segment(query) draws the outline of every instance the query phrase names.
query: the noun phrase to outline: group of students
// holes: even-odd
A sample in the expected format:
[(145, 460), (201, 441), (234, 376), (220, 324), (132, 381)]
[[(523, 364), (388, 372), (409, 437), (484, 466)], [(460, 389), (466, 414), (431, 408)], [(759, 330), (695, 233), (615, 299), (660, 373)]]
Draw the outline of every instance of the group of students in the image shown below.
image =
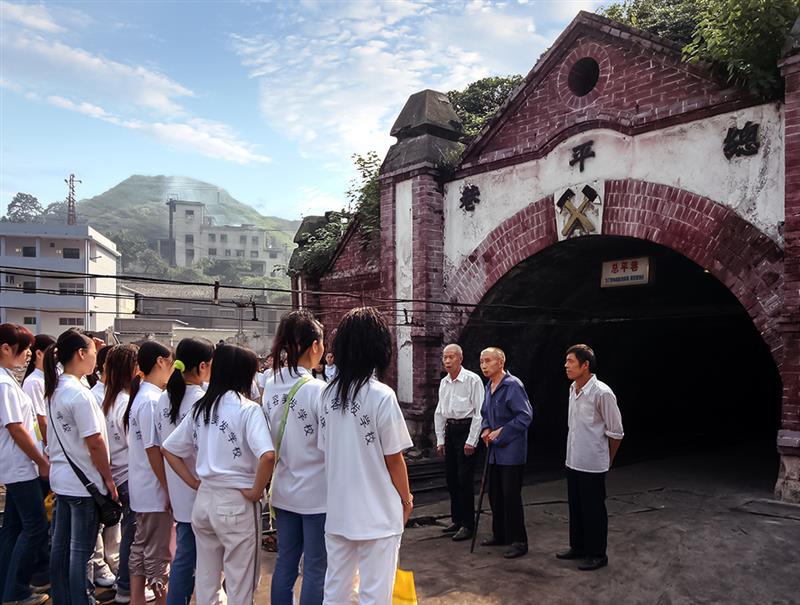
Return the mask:
[[(174, 351), (154, 341), (102, 348), (102, 382), (90, 390), (85, 380), (97, 367), (97, 343), (76, 329), (62, 333), (56, 341), (15, 324), (0, 324), (0, 482), (6, 486), (6, 507), (0, 537), (0, 593), (3, 603), (40, 604), (49, 598), (32, 590), (29, 582), (49, 536), (44, 497), (51, 490), (55, 495), (49, 562), (52, 600), (58, 605), (94, 604), (95, 598), (88, 565), (100, 532), (99, 511), (91, 487), (122, 505), (115, 602), (143, 605), (150, 591), (157, 605), (187, 604), (194, 594), (196, 604), (251, 604), (259, 581), (263, 502), (268, 485), (270, 513), (277, 530), (278, 553), (271, 586), (271, 603), (291, 605), (302, 560), (301, 604), (350, 604), (357, 574), (359, 602), (386, 605), (391, 597), (402, 532), (413, 505), (403, 453), (413, 445), (393, 389), (376, 379), (391, 361), (390, 333), (384, 317), (373, 307), (351, 309), (339, 325), (332, 353), (337, 361), (336, 375), (327, 382), (311, 376), (325, 354), (323, 327), (308, 310), (291, 311), (282, 318), (272, 347), (272, 371), (263, 378), (263, 391), (253, 389), (259, 362), (253, 351), (237, 346), (184, 338)], [(28, 364), (31, 368), (21, 387), (11, 372)], [(73, 465), (87, 477), (81, 481)]]

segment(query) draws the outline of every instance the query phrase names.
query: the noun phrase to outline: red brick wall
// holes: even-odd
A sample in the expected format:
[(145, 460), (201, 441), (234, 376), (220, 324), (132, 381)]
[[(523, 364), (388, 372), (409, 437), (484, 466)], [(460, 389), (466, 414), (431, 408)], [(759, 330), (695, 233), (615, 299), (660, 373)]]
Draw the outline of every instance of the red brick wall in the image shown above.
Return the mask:
[[(583, 28), (572, 43), (555, 49), (556, 55), (549, 57), (541, 67), (529, 74), (524, 90), (511, 103), (507, 111), (474, 145), (465, 158), (458, 176), (541, 157), (567, 137), (590, 129), (609, 128), (631, 134), (697, 119), (754, 103), (742, 91), (722, 88), (703, 71), (681, 62), (678, 54), (641, 46), (622, 36)], [(584, 57), (593, 57), (600, 66), (600, 77), (594, 89), (580, 98), (572, 93), (567, 84), (568, 75), (575, 62)]]
[(800, 431), (800, 56), (795, 55), (793, 62), (789, 62), (784, 66), (785, 88), (785, 221), (784, 229), (785, 257), (784, 274), (785, 278), (783, 331), (785, 351), (785, 362), (782, 370), (783, 384), (782, 429)]
[[(708, 199), (673, 187), (626, 179), (605, 182), (603, 234), (635, 237), (669, 247), (707, 269), (729, 288), (748, 312), (779, 365), (784, 357), (780, 331), (783, 285), (783, 253), (777, 245), (731, 210)], [(447, 288), (449, 300), (476, 304), (506, 272), (523, 260), (557, 241), (552, 197), (546, 197), (528, 206), (496, 227), (461, 265)], [(449, 326), (455, 332), (458, 326)]]

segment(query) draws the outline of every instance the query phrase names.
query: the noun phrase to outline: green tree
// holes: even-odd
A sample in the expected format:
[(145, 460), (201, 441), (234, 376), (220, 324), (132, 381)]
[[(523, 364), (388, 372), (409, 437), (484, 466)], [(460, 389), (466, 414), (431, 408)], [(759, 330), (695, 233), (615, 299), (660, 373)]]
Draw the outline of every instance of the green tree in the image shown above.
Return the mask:
[(616, 21), (630, 25), (639, 29), (684, 45), (691, 41), (700, 16), (704, 0), (625, 0), (599, 9), (600, 14)]
[(15, 223), (38, 222), (41, 218), (43, 212), (43, 208), (36, 197), (27, 193), (18, 192), (9, 204), (7, 210), (6, 220)]
[(523, 80), (522, 75), (510, 75), (505, 77), (487, 77), (472, 83), (462, 90), (449, 91), (447, 95), (462, 123), (465, 135), (470, 136), (476, 135), (486, 123), (497, 111), (511, 93)]
[(251, 269), (250, 265), (247, 261), (241, 260), (226, 260), (220, 259), (211, 261), (203, 270), (206, 275), (219, 280), (221, 284), (230, 285), (240, 285), (243, 278), (243, 274), (249, 273)]
[(380, 231), (380, 190), (379, 175), (381, 160), (376, 151), (370, 151), (365, 155), (353, 154), (353, 159), (358, 177), (352, 181), (350, 187), (346, 193), (348, 205), (358, 219), (362, 233), (366, 238), (370, 238), (373, 234)]
[(138, 257), (136, 260), (136, 264), (141, 266), (144, 274), (166, 277), (169, 273), (170, 268), (168, 264), (158, 252), (150, 248), (146, 248)]
[(121, 269), (123, 273), (127, 272), (135, 265), (139, 264), (140, 259), (145, 251), (149, 249), (148, 243), (141, 235), (125, 230), (110, 234), (110, 238), (117, 246), (118, 251), (121, 255), (120, 261), (121, 265)]

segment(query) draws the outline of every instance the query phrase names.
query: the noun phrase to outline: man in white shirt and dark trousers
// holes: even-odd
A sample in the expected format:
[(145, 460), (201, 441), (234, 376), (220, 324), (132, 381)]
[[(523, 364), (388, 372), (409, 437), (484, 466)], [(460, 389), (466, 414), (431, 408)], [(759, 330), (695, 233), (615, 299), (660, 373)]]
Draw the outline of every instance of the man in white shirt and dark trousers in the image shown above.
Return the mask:
[(621, 416), (614, 393), (606, 384), (598, 380), (594, 374), (596, 367), (596, 358), (591, 348), (584, 344), (577, 344), (568, 349), (565, 362), (566, 376), (573, 381), (570, 387), (568, 418), (569, 429), (567, 441), (566, 459), (570, 530), (570, 550), (556, 555), (560, 559), (585, 559), (577, 568), (586, 571), (598, 569), (607, 565), (608, 561), (606, 554), (608, 522), (606, 506), (605, 478), (624, 435)]
[(475, 449), (478, 442), (481, 422), (481, 408), (484, 398), (484, 384), (477, 374), (462, 367), (463, 351), (458, 344), (448, 344), (443, 351), (443, 365), (448, 374), (440, 382), (438, 403), (434, 416), (434, 422), (437, 441), (437, 454), (445, 456), (447, 486), (450, 495), (452, 524), (442, 531), (453, 535), (454, 542), (472, 539), (474, 528), (474, 481)]

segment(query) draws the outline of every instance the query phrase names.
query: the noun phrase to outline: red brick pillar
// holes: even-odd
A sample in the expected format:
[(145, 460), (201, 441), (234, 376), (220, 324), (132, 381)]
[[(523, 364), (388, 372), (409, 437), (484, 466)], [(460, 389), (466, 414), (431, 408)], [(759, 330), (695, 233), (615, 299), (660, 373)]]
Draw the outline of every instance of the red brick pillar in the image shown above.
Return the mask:
[(800, 51), (786, 57), (781, 67), (785, 82), (785, 188), (784, 265), (785, 278), (782, 329), (784, 352), (781, 373), (783, 384), (781, 427), (778, 436), (778, 447), (781, 457), (780, 469), (775, 491), (776, 497), (783, 500), (800, 503)]

